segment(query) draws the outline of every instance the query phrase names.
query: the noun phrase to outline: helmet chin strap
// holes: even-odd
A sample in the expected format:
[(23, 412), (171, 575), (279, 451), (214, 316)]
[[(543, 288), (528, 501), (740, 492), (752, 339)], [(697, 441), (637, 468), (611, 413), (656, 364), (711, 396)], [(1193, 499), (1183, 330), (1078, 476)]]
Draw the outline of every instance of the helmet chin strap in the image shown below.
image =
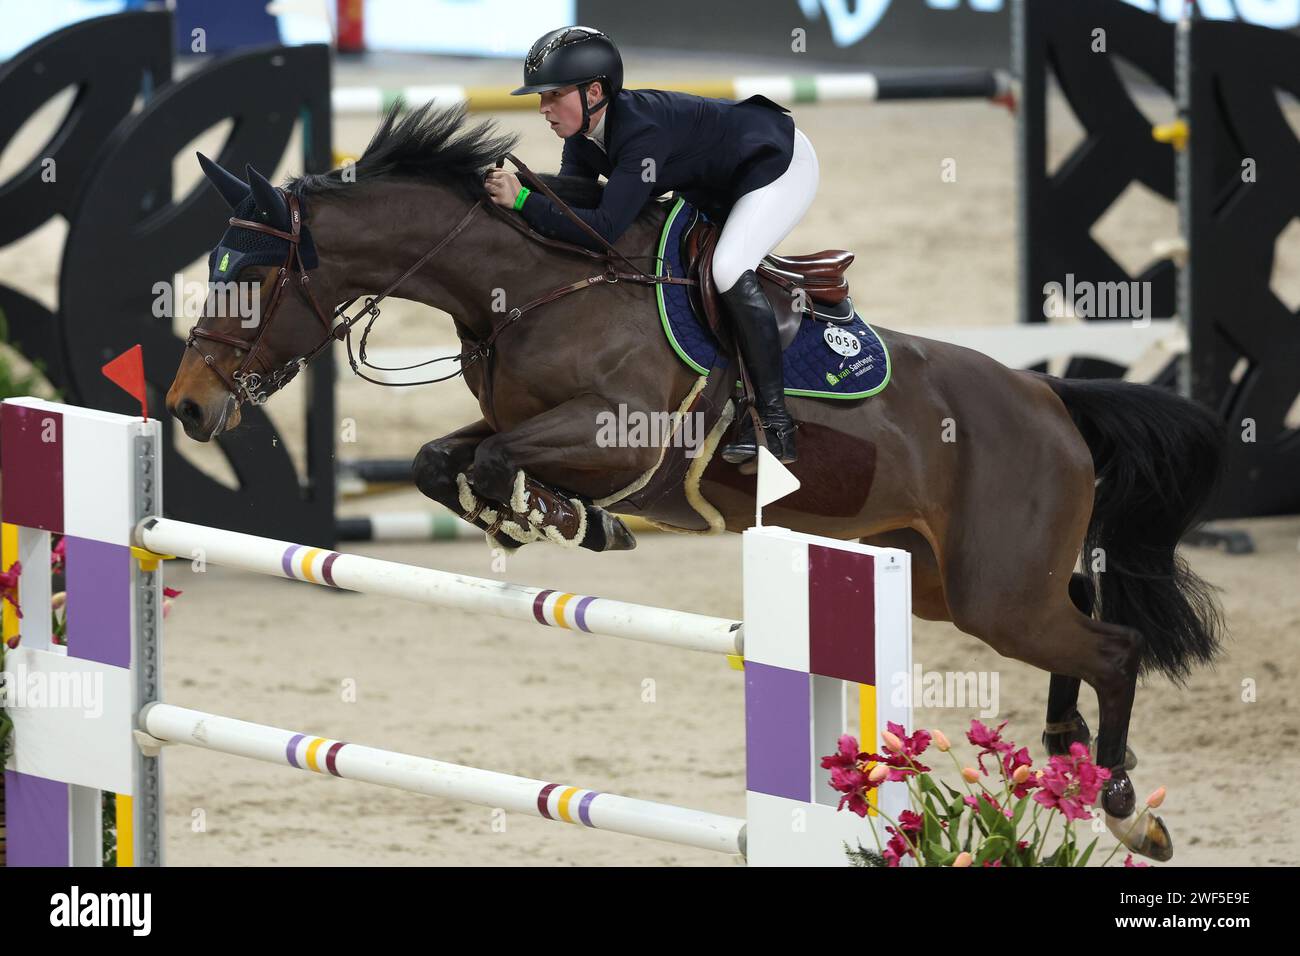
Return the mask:
[(582, 107), (583, 121), (577, 135), (583, 135), (587, 133), (590, 126), (591, 118), (591, 110), (595, 109), (599, 109), (607, 105), (609, 101), (607, 96), (603, 97), (598, 103), (590, 108), (587, 102), (587, 91), (590, 85), (589, 83), (585, 83), (578, 86), (578, 90)]

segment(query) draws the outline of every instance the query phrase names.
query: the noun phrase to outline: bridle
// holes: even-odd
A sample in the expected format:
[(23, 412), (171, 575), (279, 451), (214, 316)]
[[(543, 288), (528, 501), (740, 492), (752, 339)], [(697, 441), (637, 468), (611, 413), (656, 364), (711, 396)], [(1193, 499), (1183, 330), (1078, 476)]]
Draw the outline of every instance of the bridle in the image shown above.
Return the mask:
[[(247, 401), (255, 405), (265, 404), (271, 394), (288, 384), (311, 360), (338, 340), (347, 339), (349, 356), (354, 372), (373, 382), (360, 371), (352, 355), (350, 335), (353, 325), (369, 315), (372, 323), (379, 314), (378, 305), (465, 229), (484, 201), (478, 200), (451, 231), (377, 296), (367, 298), (362, 309), (352, 317), (345, 314), (358, 297), (353, 297), (329, 314), (321, 307), (312, 290), (310, 275), (301, 257), (302, 214), (299, 197), (276, 187), (289, 209), (290, 229), (287, 233), (266, 223), (231, 217), (228, 224), (287, 240), (289, 247), (277, 274), (270, 300), (262, 313), (259, 330), (251, 341), (196, 325), (189, 330), (185, 348), (194, 348), (238, 402)], [(322, 324), (324, 331), (323, 339), (308, 352), (277, 369), (263, 359), (263, 349), (278, 308), (284, 299), (291, 274), (297, 270), (298, 286), (312, 311)], [(231, 375), (225, 372), (210, 353), (205, 353), (198, 345), (198, 339), (219, 342), (246, 353), (238, 368)]]
[[(537, 175), (509, 152), (496, 163), (499, 169), (508, 158), (525, 178), (583, 230), (607, 247), (608, 253), (599, 253), (536, 233), (521, 220), (480, 197), (451, 230), (377, 296), (366, 298), (361, 309), (351, 317), (345, 313), (360, 297), (353, 297), (330, 313), (321, 307), (312, 290), (311, 280), (301, 254), (303, 219), (299, 197), (276, 186), (288, 208), (291, 228), (286, 232), (266, 223), (231, 217), (228, 224), (284, 239), (290, 244), (275, 280), (275, 286), (252, 341), (194, 325), (189, 331), (185, 348), (196, 350), (238, 403), (265, 404), (271, 394), (288, 384), (307, 364), (336, 341), (346, 340), (351, 370), (366, 381), (387, 386), (410, 386), (436, 383), (461, 375), (470, 364), (490, 358), (496, 339), (526, 313), (570, 293), (601, 284), (614, 284), (621, 280), (651, 284), (697, 285), (695, 279), (653, 275), (641, 270), (572, 211)], [(380, 313), (379, 304), (462, 233), (482, 206), (535, 241), (600, 260), (605, 265), (602, 272), (559, 287), (507, 312), (502, 323), (494, 325), (489, 335), (454, 354), (399, 368), (375, 366), (366, 361), (366, 339)], [(323, 339), (311, 350), (277, 368), (264, 358), (265, 341), (295, 270), (300, 291), (324, 329)], [(422, 381), (395, 382), (372, 378), (362, 372), (359, 365), (382, 371), (402, 371), (445, 360), (459, 361), (459, 368), (447, 375)], [(246, 353), (235, 372), (228, 374), (198, 345), (198, 340), (215, 341)], [(369, 316), (359, 347), (360, 364), (353, 353), (351, 334), (353, 326)], [(614, 258), (627, 262), (631, 272), (615, 271)], [(491, 375), (491, 362), (485, 362), (485, 374)]]

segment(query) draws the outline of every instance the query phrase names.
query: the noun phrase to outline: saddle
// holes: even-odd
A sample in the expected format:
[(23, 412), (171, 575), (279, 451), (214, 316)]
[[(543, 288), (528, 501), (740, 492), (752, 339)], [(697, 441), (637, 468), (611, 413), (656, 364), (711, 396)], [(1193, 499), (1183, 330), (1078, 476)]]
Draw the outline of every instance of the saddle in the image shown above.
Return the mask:
[[(794, 256), (766, 255), (755, 273), (775, 312), (783, 351), (793, 341), (804, 318), (836, 324), (847, 324), (854, 320), (854, 311), (845, 271), (854, 260), (854, 254), (844, 250), (826, 250), (815, 254)], [(687, 287), (692, 305), (706, 319), (711, 330), (722, 342), (730, 341), (727, 315), (712, 277), (712, 258), (722, 227), (697, 212), (683, 234), (681, 254), (688, 276), (699, 284)]]

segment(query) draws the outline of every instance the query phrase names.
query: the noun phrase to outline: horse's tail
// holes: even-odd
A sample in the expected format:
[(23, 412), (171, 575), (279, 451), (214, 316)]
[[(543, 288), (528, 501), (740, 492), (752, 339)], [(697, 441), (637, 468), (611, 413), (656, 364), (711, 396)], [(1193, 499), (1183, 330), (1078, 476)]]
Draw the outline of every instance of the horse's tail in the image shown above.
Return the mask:
[(1085, 540), (1083, 563), (1099, 599), (1099, 619), (1137, 629), (1145, 637), (1140, 669), (1157, 668), (1181, 685), (1195, 663), (1211, 663), (1220, 647), (1224, 621), (1210, 585), (1193, 573), (1175, 550), (1181, 538), (1189, 530), (1216, 489), (1221, 472), (1225, 430), (1215, 415), (1203, 406), (1157, 387), (1112, 380), (1082, 380), (1045, 377), (1066, 407), (1092, 453), (1097, 481), (1093, 512)]

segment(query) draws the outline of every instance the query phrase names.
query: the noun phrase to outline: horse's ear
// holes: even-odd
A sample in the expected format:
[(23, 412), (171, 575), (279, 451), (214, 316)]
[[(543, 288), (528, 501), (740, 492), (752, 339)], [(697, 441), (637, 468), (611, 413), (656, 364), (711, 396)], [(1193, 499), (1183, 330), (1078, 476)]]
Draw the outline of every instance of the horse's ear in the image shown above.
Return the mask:
[(255, 202), (256, 214), (273, 226), (287, 232), (290, 228), (289, 210), (282, 194), (264, 177), (249, 164), (245, 169)]
[(249, 195), (249, 186), (234, 175), (201, 153), (196, 153), (201, 169), (209, 181), (233, 210)]

